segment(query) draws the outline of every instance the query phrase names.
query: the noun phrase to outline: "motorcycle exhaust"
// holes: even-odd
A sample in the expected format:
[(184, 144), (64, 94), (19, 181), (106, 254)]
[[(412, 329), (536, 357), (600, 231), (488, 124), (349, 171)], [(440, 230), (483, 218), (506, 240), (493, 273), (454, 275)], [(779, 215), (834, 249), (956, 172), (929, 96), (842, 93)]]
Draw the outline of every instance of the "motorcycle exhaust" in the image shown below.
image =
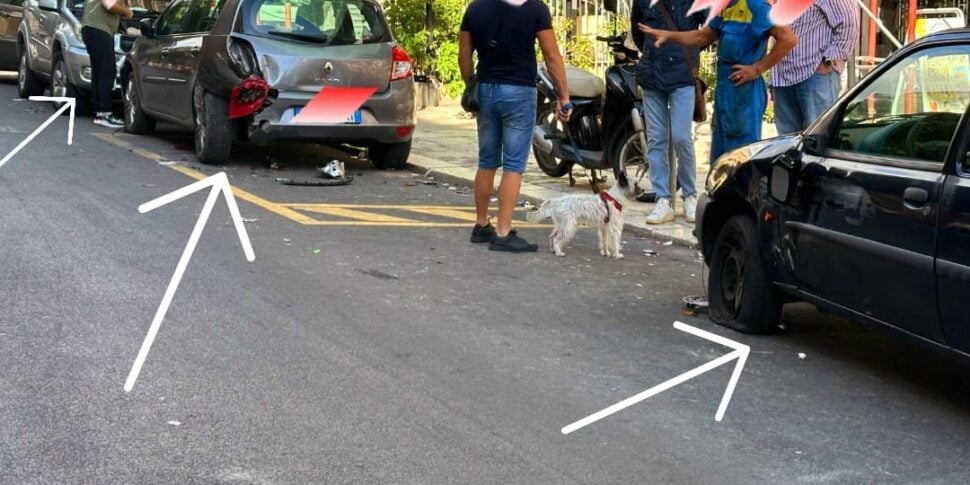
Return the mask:
[(645, 130), (644, 121), (643, 117), (641, 116), (640, 111), (636, 108), (631, 109), (631, 118), (633, 130), (637, 133), (641, 132)]
[(547, 132), (541, 126), (535, 126), (533, 133), (533, 145), (545, 154), (551, 154), (553, 150), (553, 142), (549, 139), (547, 139)]

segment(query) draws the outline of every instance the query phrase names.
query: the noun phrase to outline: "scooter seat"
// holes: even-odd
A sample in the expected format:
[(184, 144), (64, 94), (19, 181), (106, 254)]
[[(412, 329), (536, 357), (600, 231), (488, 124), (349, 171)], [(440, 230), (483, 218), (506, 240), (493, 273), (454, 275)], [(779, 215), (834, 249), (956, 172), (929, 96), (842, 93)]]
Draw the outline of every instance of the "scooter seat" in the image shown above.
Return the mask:
[[(597, 98), (603, 95), (606, 90), (605, 82), (595, 75), (584, 70), (574, 67), (566, 66), (567, 81), (571, 98)], [(546, 70), (546, 66), (543, 65), (541, 69)]]
[(596, 98), (602, 96), (606, 90), (605, 82), (597, 76), (579, 68), (571, 67), (567, 67), (567, 80), (570, 92), (570, 97), (581, 98)]

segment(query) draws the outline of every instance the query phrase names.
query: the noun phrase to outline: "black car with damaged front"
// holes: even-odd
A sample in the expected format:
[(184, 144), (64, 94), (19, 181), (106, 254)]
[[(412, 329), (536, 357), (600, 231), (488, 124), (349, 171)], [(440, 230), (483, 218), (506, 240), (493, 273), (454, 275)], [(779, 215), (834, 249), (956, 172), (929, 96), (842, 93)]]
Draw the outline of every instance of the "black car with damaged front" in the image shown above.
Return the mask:
[(937, 33), (904, 47), (856, 85), (804, 133), (763, 141), (724, 154), (712, 169), (699, 204), (695, 231), (709, 269), (710, 316), (716, 323), (748, 333), (770, 333), (777, 330), (783, 303), (807, 300), (822, 309), (892, 329), (913, 339), (970, 356), (970, 315), (961, 304), (970, 292), (970, 77), (970, 28)]

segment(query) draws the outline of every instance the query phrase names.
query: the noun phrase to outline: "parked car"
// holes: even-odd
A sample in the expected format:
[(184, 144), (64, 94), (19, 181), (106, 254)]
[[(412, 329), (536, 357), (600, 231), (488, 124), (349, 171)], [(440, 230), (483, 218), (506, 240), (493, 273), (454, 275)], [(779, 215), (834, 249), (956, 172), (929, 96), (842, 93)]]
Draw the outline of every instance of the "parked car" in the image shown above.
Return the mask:
[[(77, 97), (76, 111), (81, 114), (90, 114), (92, 108), (90, 101), (91, 68), (89, 58), (81, 34), (81, 19), (84, 4), (83, 0), (28, 0), (24, 5), (24, 20), (19, 25), (16, 43), (18, 75), (18, 94), (23, 98), (41, 94), (49, 88), (53, 96)], [(135, 15), (134, 20), (122, 19), (118, 33), (115, 37), (115, 50), (119, 68), (123, 63), (125, 51), (133, 44), (134, 36), (130, 35), (128, 29), (138, 32), (140, 19), (157, 17), (157, 12), (145, 7), (163, 5), (165, 0), (134, 0), (129, 2)]]
[[(231, 144), (236, 141), (263, 143), (278, 140), (293, 140), (323, 143), (340, 142), (369, 147), (372, 161), (382, 168), (401, 168), (407, 163), (416, 116), (411, 59), (394, 41), (379, 3), (375, 0), (313, 0), (286, 2), (279, 0), (174, 0), (155, 22), (144, 21), (143, 36), (137, 40), (123, 68), (126, 131), (133, 133), (149, 133), (160, 119), (194, 130), (196, 154), (202, 163), (223, 164), (229, 159)], [(301, 122), (294, 119), (321, 90), (334, 87), (376, 88), (376, 92), (343, 123)]]
[(17, 68), (17, 60), (16, 43), (18, 27), (23, 17), (22, 0), (0, 0), (0, 70), (12, 70)]
[(709, 277), (710, 315), (714, 322), (745, 332), (764, 333), (776, 331), (782, 303), (799, 299), (855, 319), (886, 326), (925, 342), (970, 356), (970, 312), (966, 306), (970, 284), (970, 28), (937, 33), (904, 47), (848, 92), (803, 134), (762, 141), (727, 153), (718, 160), (707, 181), (707, 193), (700, 199), (695, 230), (711, 272)]

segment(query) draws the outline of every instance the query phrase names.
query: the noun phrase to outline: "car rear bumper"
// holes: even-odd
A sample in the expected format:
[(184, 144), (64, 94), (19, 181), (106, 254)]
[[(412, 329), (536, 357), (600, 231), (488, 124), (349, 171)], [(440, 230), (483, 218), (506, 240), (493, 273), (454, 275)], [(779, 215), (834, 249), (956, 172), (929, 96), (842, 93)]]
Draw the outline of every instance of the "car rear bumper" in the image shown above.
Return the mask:
[(403, 137), (398, 135), (397, 126), (348, 125), (284, 124), (265, 122), (250, 134), (250, 141), (258, 143), (286, 140), (329, 142), (342, 142), (346, 143), (361, 142), (393, 143), (398, 142), (405, 142), (411, 139), (411, 132)]
[(280, 91), (270, 105), (254, 116), (250, 133), (250, 140), (257, 142), (292, 139), (296, 140), (330, 142), (370, 142), (387, 143), (404, 142), (410, 140), (417, 121), (413, 80), (394, 82), (386, 92), (373, 94), (359, 109), (361, 122), (357, 124), (325, 123), (320, 124), (284, 122), (283, 118), (291, 108), (305, 106), (319, 93), (299, 91)]

